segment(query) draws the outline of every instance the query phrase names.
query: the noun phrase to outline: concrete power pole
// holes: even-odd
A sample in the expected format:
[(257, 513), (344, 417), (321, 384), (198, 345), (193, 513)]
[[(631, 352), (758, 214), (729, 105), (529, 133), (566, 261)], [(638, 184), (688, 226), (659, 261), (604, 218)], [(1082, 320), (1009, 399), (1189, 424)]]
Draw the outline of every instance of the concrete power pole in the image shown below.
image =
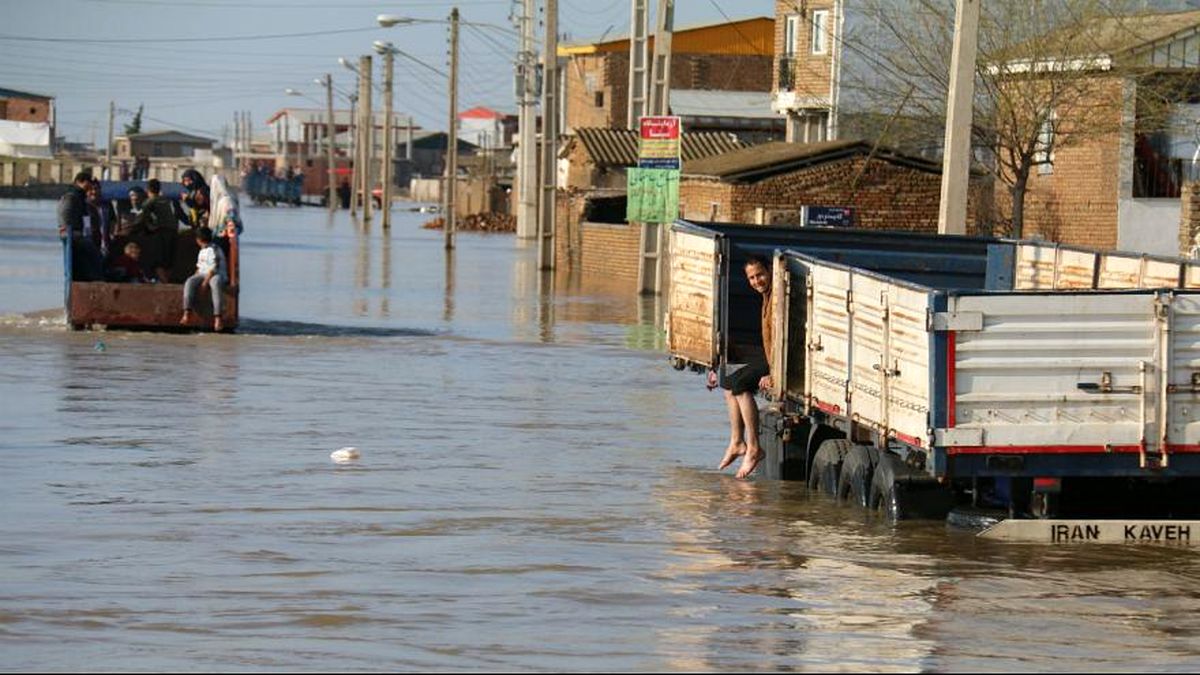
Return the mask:
[(108, 138), (106, 151), (105, 155), (106, 159), (105, 164), (107, 169), (111, 166), (112, 160), (112, 150), (114, 139), (115, 106), (115, 102), (110, 100), (108, 119)]
[(638, 128), (639, 118), (647, 114), (647, 94), (649, 86), (649, 69), (647, 43), (647, 36), (649, 28), (649, 15), (647, 9), (647, 0), (631, 0), (631, 33), (630, 52), (629, 97), (627, 116), (627, 126), (632, 129)]
[(973, 96), (980, 0), (957, 0), (955, 26), (949, 87), (938, 227), (939, 234), (965, 234), (969, 180)]
[(532, 239), (536, 237), (538, 224), (537, 146), (536, 79), (536, 60), (534, 44), (534, 20), (536, 0), (523, 0), (520, 24), (520, 40), (517, 85), (519, 126), (517, 180), (519, 188), (517, 218), (517, 234), (519, 239)]
[(349, 140), (350, 144), (349, 153), (351, 168), (351, 188), (350, 211), (351, 218), (357, 215), (357, 188), (360, 182), (360, 175), (362, 167), (360, 135), (361, 126), (358, 116), (357, 102), (361, 92), (361, 80), (356, 80), (357, 88), (351, 99), (350, 125)]
[(451, 10), (450, 21), (450, 59), (448, 132), (446, 154), (446, 178), (443, 188), (445, 249), (449, 251), (455, 248), (456, 221), (455, 204), (457, 177), (457, 145), (458, 141), (457, 126), (457, 105), (458, 51), (459, 17), (458, 7)]
[(369, 223), (372, 218), (373, 163), (374, 159), (374, 117), (372, 103), (372, 89), (373, 71), (372, 56), (361, 56), (359, 65), (360, 87), (360, 131), (362, 161), (360, 173), (360, 193), (362, 197), (362, 216), (365, 223)]
[(391, 222), (393, 159), (394, 149), (393, 100), (394, 48), (389, 44), (384, 55), (385, 62), (384, 85), (384, 140), (382, 170), (381, 218), (384, 229), (390, 228)]
[(331, 212), (336, 211), (337, 205), (336, 172), (334, 147), (336, 136), (336, 125), (334, 117), (332, 76), (328, 72), (325, 77), (327, 112), (326, 148), (328, 183), (328, 207)]
[(671, 72), (671, 58), (673, 31), (674, 0), (659, 0), (656, 21), (655, 46), (651, 75), (652, 82), (650, 108), (650, 115), (669, 115), (669, 107)]
[(559, 113), (557, 89), (558, 74), (557, 63), (557, 23), (558, 7), (557, 0), (546, 0), (545, 13), (545, 38), (543, 56), (542, 153), (541, 171), (542, 177), (542, 194), (540, 203), (538, 265), (539, 270), (551, 270), (555, 268), (555, 245), (558, 117)]

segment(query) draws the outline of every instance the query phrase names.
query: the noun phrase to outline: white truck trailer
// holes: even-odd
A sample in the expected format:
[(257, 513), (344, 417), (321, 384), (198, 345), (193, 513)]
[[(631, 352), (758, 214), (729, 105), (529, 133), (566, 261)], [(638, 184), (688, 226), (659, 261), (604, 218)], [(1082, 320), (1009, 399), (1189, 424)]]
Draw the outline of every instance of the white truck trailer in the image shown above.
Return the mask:
[[(671, 231), (668, 345), (677, 367), (721, 369), (754, 356), (760, 305), (741, 272), (746, 257), (754, 253), (773, 260), (776, 352), (766, 356), (776, 383), (760, 434), (768, 453), (767, 476), (806, 479), (812, 488), (884, 513), (890, 519), (945, 516), (958, 506), (988, 507), (1018, 518), (1190, 518), (1200, 509), (1200, 269), (1188, 260), (1091, 251), (1036, 242), (848, 230), (700, 224), (678, 221)], [(1111, 527), (1094, 530), (1068, 523), (1065, 537), (1112, 539)], [(1190, 535), (1189, 522), (1174, 521), (1163, 537)]]

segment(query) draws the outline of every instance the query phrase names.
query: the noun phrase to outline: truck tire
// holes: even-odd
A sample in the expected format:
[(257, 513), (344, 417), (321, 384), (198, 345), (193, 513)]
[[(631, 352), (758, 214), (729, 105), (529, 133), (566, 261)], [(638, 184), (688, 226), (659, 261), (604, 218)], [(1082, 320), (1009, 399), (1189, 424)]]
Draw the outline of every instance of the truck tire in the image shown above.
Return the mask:
[(870, 491), (875, 471), (880, 459), (880, 450), (872, 445), (854, 445), (848, 451), (843, 462), (839, 477), (836, 495), (839, 501), (844, 501), (850, 504), (865, 508), (869, 507)]
[(889, 524), (911, 519), (945, 519), (955, 503), (955, 493), (946, 486), (936, 482), (927, 474), (915, 470), (894, 453), (882, 452), (871, 482), (869, 508), (880, 513)]
[(910, 518), (908, 506), (906, 502), (906, 492), (900, 483), (908, 474), (908, 467), (893, 453), (883, 453), (875, 469), (871, 482), (869, 508), (880, 513), (884, 520), (890, 524)]
[(818, 447), (808, 479), (809, 488), (816, 492), (836, 496), (839, 476), (843, 461), (852, 445), (847, 439), (831, 439), (825, 441)]

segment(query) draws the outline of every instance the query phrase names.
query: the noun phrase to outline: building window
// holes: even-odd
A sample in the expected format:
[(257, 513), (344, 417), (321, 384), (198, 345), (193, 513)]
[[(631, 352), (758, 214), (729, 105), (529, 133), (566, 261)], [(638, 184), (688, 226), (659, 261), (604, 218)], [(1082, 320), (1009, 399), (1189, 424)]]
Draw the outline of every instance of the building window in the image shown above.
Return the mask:
[(796, 51), (796, 47), (800, 17), (795, 15), (786, 16), (784, 35), (784, 40), (782, 53), (784, 57), (793, 57)]
[(162, 143), (156, 142), (153, 145), (153, 156), (163, 156), (163, 147)]
[(600, 108), (604, 107), (604, 92), (600, 91), (596, 91), (594, 95), (594, 106)]
[(1057, 121), (1057, 116), (1052, 110), (1041, 123), (1034, 152), (1033, 160), (1039, 175), (1053, 174), (1055, 128)]
[(827, 26), (829, 15), (828, 10), (814, 10), (812, 14), (811, 54), (825, 54), (828, 50), (828, 35)]

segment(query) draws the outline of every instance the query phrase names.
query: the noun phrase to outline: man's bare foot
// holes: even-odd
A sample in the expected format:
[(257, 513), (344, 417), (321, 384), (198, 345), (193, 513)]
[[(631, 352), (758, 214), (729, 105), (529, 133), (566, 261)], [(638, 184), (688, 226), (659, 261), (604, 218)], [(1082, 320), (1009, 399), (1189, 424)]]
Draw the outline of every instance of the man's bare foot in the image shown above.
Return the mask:
[(737, 441), (730, 444), (725, 452), (724, 456), (718, 466), (718, 470), (723, 470), (729, 466), (739, 457), (745, 454), (746, 450), (745, 442)]
[(183, 313), (179, 323), (182, 325), (189, 325), (193, 320), (193, 313), (189, 310), (185, 310)]
[(743, 457), (742, 463), (735, 476), (739, 479), (747, 478), (753, 473), (764, 458), (766, 453), (761, 449), (757, 449), (757, 452), (753, 453), (747, 452)]
[(216, 332), (222, 332), (223, 328), (223, 321), (219, 315), (214, 318), (213, 323), (213, 330)]

